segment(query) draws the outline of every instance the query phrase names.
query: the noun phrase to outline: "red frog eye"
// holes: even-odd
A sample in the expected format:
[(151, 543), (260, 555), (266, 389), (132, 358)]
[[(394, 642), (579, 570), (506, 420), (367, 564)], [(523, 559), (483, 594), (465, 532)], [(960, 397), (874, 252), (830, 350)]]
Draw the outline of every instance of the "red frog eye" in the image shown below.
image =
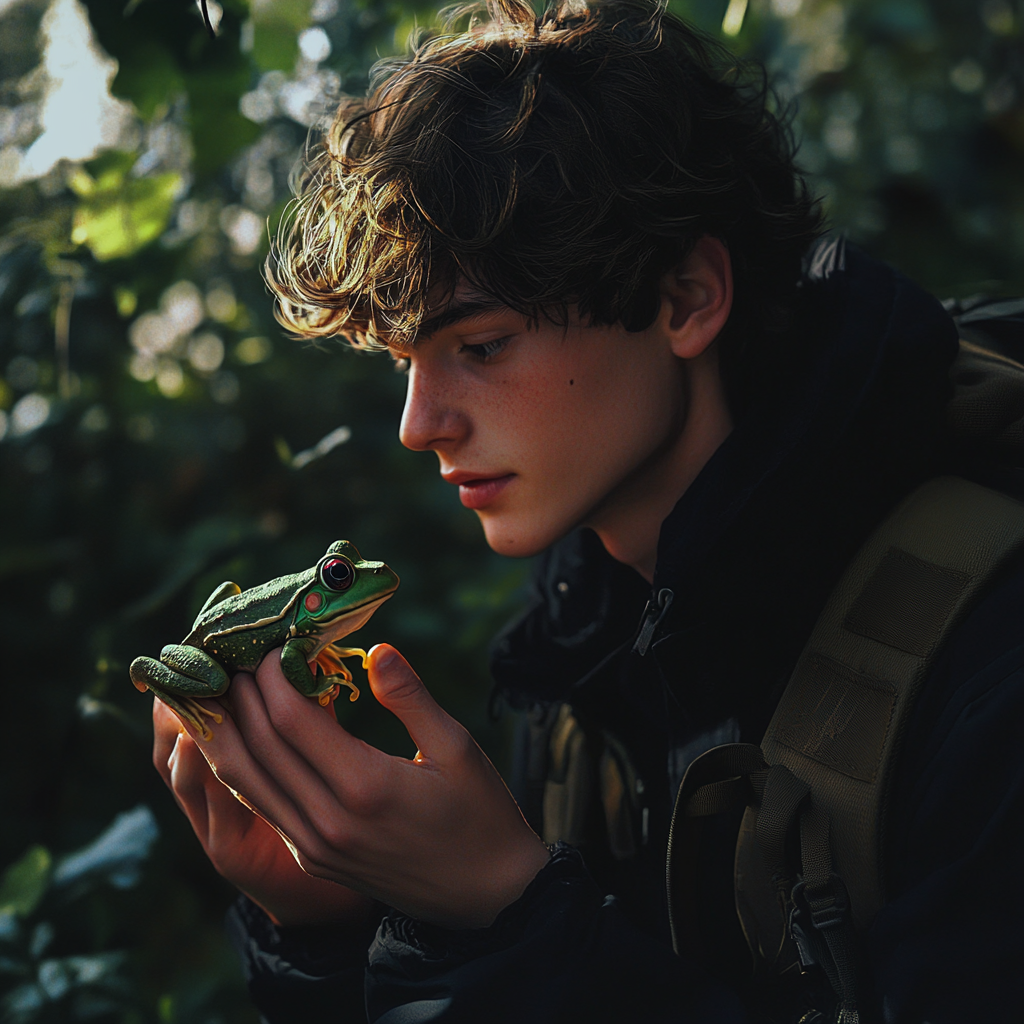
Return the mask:
[(321, 580), (325, 586), (334, 591), (344, 591), (350, 588), (355, 579), (355, 571), (353, 565), (347, 559), (339, 558), (333, 558), (324, 563), (320, 571)]

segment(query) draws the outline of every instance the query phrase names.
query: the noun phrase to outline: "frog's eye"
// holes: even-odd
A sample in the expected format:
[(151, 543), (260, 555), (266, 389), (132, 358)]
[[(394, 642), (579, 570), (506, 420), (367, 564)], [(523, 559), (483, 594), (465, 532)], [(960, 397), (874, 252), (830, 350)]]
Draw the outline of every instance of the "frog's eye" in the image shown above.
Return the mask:
[(323, 564), (320, 573), (323, 584), (333, 591), (344, 591), (350, 588), (355, 579), (355, 569), (347, 559), (339, 558), (332, 558)]

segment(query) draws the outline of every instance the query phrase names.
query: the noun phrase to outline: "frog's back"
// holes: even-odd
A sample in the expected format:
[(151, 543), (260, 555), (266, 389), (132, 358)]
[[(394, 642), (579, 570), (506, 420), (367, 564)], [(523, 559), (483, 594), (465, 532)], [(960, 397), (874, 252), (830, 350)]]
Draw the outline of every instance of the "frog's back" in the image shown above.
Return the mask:
[(290, 620), (297, 595), (316, 580), (316, 568), (310, 568), (299, 573), (287, 575), (229, 597), (210, 608), (194, 626), (184, 643), (202, 647), (206, 639), (212, 635), (248, 627), (259, 628), (256, 623), (272, 627), (275, 622)]

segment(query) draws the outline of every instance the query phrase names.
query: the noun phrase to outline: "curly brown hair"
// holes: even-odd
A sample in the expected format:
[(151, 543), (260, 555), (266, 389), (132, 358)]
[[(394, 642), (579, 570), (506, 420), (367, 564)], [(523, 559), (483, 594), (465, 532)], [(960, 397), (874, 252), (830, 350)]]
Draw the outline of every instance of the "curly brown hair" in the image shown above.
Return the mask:
[(721, 238), (731, 252), (737, 300), (721, 343), (723, 377), (733, 406), (743, 406), (789, 327), (802, 256), (821, 229), (821, 214), (794, 165), (794, 147), (785, 119), (774, 114), (765, 73), (647, 0), (570, 0), (536, 17), (526, 0), (488, 0), (487, 8), (461, 8), (448, 21), (471, 14), (468, 31), (427, 38), (404, 56), (377, 64), (366, 98), (345, 98), (322, 138), (312, 145), (266, 268), (281, 324), (300, 337), (342, 336), (362, 347), (409, 347), (429, 312), (445, 305), (459, 279), (525, 315), (563, 321), (570, 303), (594, 323), (622, 322), (631, 331), (648, 327), (658, 311), (658, 280), (704, 234)]

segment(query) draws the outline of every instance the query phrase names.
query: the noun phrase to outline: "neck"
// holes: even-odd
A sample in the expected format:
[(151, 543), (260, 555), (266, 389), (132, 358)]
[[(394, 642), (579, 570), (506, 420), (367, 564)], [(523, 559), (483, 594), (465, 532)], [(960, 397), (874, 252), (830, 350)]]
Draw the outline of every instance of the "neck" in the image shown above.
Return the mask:
[(686, 400), (681, 425), (658, 451), (615, 490), (588, 519), (587, 525), (594, 529), (609, 554), (615, 559), (636, 569), (649, 583), (653, 582), (661, 525), (733, 428), (718, 369), (717, 354), (713, 347), (699, 358), (687, 361)]

